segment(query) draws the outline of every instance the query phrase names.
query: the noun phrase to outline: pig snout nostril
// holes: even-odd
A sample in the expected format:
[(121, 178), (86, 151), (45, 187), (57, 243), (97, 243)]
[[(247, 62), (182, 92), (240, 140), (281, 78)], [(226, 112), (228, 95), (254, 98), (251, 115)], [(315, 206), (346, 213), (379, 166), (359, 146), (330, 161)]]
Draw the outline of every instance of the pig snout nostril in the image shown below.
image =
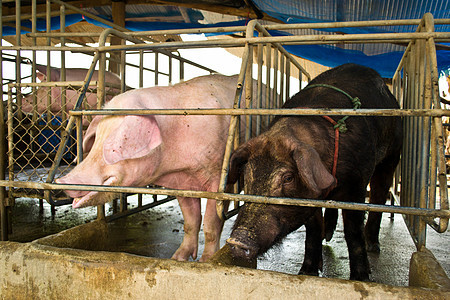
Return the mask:
[(238, 256), (250, 257), (253, 253), (255, 249), (254, 249), (250, 246), (243, 243), (233, 238), (229, 238), (226, 242), (230, 245), (231, 250)]

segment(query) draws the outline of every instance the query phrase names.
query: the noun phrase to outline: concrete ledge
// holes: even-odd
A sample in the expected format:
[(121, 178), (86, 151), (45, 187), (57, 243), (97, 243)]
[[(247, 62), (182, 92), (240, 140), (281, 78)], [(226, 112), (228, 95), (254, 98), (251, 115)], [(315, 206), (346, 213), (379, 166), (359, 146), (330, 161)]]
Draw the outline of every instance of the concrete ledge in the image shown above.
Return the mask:
[(410, 261), (409, 278), (409, 286), (422, 287), (432, 289), (437, 289), (441, 290), (450, 291), (450, 279), (446, 274), (444, 270), (438, 262), (432, 252), (427, 249), (424, 246), (420, 251), (413, 253), (412, 257)]
[(305, 276), (297, 276), (274, 272), (250, 269), (225, 265), (218, 261), (214, 263), (180, 262), (170, 260), (150, 258), (123, 253), (85, 250), (95, 248), (101, 244), (103, 239), (107, 239), (107, 225), (100, 221), (94, 221), (30, 243), (0, 242), (0, 299), (7, 299), (185, 299), (277, 299), (316, 298), (327, 299), (334, 298), (359, 299), (450, 299), (450, 292), (408, 287), (395, 287), (381, 284)]

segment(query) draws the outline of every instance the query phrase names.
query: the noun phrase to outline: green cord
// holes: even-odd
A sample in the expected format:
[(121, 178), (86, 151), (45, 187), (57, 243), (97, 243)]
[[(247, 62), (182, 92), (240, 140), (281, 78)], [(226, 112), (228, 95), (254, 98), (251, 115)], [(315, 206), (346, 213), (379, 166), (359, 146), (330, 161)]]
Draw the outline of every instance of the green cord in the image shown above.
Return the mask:
[[(309, 85), (304, 88), (303, 90), (316, 87), (325, 87), (330, 88), (343, 94), (349, 98), (353, 105), (353, 109), (357, 109), (361, 108), (361, 102), (359, 98), (357, 97), (353, 97), (344, 91), (334, 86), (326, 84), (312, 84), (314, 85)], [(341, 119), (337, 121), (337, 123), (334, 127), (335, 129), (338, 128), (339, 132), (344, 133), (348, 130), (346, 125), (345, 122), (349, 117), (350, 116), (346, 116)]]

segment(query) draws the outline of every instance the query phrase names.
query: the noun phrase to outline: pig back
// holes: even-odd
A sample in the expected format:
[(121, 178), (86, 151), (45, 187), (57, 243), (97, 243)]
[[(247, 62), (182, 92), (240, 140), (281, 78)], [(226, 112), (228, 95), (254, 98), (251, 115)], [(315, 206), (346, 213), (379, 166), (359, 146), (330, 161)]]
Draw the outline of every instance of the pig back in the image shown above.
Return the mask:
[[(323, 73), (310, 82), (308, 86), (286, 102), (283, 108), (355, 108), (350, 98), (356, 98), (361, 102), (361, 108), (390, 109), (399, 108), (398, 103), (376, 71), (370, 68), (353, 64), (345, 64)], [(340, 132), (339, 143), (339, 151), (338, 174), (346, 173), (356, 169), (365, 174), (371, 174), (376, 165), (388, 156), (396, 155), (400, 152), (402, 137), (401, 117), (365, 117), (351, 116), (345, 120), (346, 132)], [(302, 119), (295, 126), (304, 128), (304, 132), (311, 132), (311, 128), (322, 128), (322, 132), (327, 130), (330, 139), (325, 141), (323, 137), (313, 137), (315, 145), (324, 160), (329, 160), (331, 149), (334, 149), (333, 144), (334, 129), (330, 122), (319, 116), (293, 117)], [(336, 123), (344, 116), (330, 116)], [(326, 151), (321, 144), (326, 144)], [(278, 116), (274, 123), (282, 117)]]

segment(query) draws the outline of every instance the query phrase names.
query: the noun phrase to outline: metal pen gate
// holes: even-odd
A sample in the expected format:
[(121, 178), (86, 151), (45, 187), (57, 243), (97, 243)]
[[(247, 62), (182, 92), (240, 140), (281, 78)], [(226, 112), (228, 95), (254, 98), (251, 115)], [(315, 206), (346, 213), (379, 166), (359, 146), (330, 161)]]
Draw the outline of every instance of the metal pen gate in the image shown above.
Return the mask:
[[(406, 222), (417, 247), (425, 246), (426, 222), (441, 233), (446, 230), (449, 218), (447, 177), (446, 173), (442, 124), (442, 116), (449, 116), (450, 112), (440, 107), (437, 85), (437, 72), (434, 42), (450, 41), (450, 33), (438, 33), (433, 30), (434, 24), (449, 24), (450, 20), (435, 20), (427, 13), (422, 20), (409, 20), (280, 25), (263, 26), (252, 20), (247, 27), (222, 28), (205, 30), (193, 30), (121, 33), (115, 30), (108, 30), (102, 33), (101, 40), (111, 33), (135, 44), (92, 47), (80, 47), (79, 51), (96, 51), (93, 67), (99, 61), (99, 78), (97, 95), (102, 103), (105, 94), (104, 69), (107, 53), (133, 51), (163, 51), (209, 47), (245, 47), (237, 86), (234, 108), (218, 110), (205, 109), (195, 110), (179, 110), (109, 111), (85, 110), (71, 111), (66, 128), (62, 131), (61, 142), (55, 161), (61, 160), (70, 135), (71, 128), (76, 119), (78, 144), (81, 137), (81, 117), (98, 114), (163, 114), (186, 115), (227, 114), (232, 116), (224, 161), (220, 188), (218, 193), (151, 188), (80, 186), (53, 185), (49, 179), (47, 183), (36, 183), (7, 180), (1, 180), (0, 185), (9, 189), (26, 188), (53, 190), (63, 189), (107, 191), (130, 193), (145, 193), (178, 196), (213, 198), (218, 199), (218, 211), (222, 210), (221, 201), (225, 200), (283, 204), (397, 213), (406, 215)], [(249, 124), (257, 124), (266, 117), (277, 114), (296, 115), (328, 115), (403, 116), (405, 136), (400, 175), (393, 191), (393, 197), (400, 200), (400, 205), (388, 206), (302, 199), (281, 198), (275, 199), (264, 197), (225, 193), (228, 161), (236, 141), (239, 116), (245, 115)], [(289, 95), (293, 66), (299, 70), (299, 89), (302, 81), (301, 73), (308, 77), (307, 72), (280, 46), (293, 44), (356, 43), (378, 43), (399, 42), (408, 43), (404, 56), (393, 79), (393, 92), (402, 106), (400, 110), (386, 110), (364, 109), (356, 111), (349, 109), (277, 109)], [(418, 25), (418, 31), (410, 33), (380, 34), (317, 35), (303, 35), (272, 37), (266, 30), (279, 30), (342, 27), (375, 26)], [(139, 38), (150, 35), (223, 31), (247, 32), (244, 38), (238, 39), (223, 39), (189, 42), (148, 43)], [(237, 108), (244, 88), (246, 89), (246, 109)], [(266, 95), (270, 95), (269, 102), (261, 102), (265, 77)], [(252, 96), (252, 78), (257, 79), (257, 94)], [(253, 53), (256, 52), (257, 70), (253, 76)], [(2, 194), (2, 226), (4, 217), (5, 198)], [(28, 47), (9, 47), (10, 50), (21, 51)], [(61, 46), (58, 51), (69, 51), (71, 47)], [(50, 47), (40, 47), (44, 50), (56, 51)], [(276, 62), (273, 66), (267, 65), (273, 58)], [(85, 81), (83, 89), (87, 90), (89, 85)], [(249, 128), (246, 138), (251, 136)], [(398, 197), (398, 186), (402, 192)], [(81, 157), (79, 149), (76, 157)], [(51, 169), (56, 170), (58, 163)]]

